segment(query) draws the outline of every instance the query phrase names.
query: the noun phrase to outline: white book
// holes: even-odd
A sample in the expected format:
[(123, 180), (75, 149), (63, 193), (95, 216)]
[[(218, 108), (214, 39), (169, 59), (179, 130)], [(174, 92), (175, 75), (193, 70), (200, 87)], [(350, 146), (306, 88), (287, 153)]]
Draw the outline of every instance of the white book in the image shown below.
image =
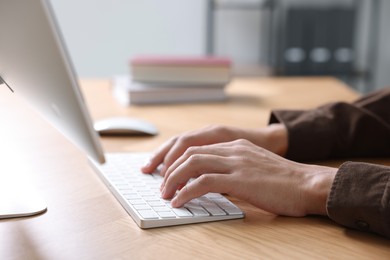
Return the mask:
[(224, 85), (201, 85), (197, 86), (193, 85), (176, 85), (178, 84), (171, 85), (147, 84), (134, 81), (128, 76), (113, 76), (112, 83), (112, 88), (113, 94), (120, 104), (125, 105), (144, 105), (153, 104), (176, 103), (201, 102), (222, 101), (226, 99), (226, 97)]

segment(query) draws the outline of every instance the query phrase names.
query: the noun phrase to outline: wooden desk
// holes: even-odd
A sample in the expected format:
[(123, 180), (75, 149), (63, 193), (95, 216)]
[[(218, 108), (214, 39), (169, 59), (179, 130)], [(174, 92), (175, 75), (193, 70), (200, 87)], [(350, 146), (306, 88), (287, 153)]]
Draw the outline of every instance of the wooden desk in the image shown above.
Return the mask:
[[(21, 175), (29, 174), (47, 202), (49, 211), (39, 216), (0, 221), (0, 259), (184, 259), (256, 259), (316, 258), (332, 259), (341, 258), (390, 259), (390, 241), (375, 235), (349, 230), (337, 225), (325, 217), (290, 218), (271, 215), (243, 202), (234, 200), (246, 213), (246, 219), (145, 230), (141, 230), (115, 199), (89, 166), (84, 155), (15, 96), (3, 87), (0, 91), (0, 113), (1, 127), (0, 132), (1, 154), (0, 175), (4, 176), (22, 171)], [(162, 133), (158, 137), (103, 138), (103, 146), (108, 151), (149, 151), (157, 147), (170, 136), (209, 124), (224, 124), (245, 127), (266, 126), (270, 109), (279, 108), (310, 108), (329, 101), (342, 100), (351, 101), (358, 95), (334, 78), (266, 78), (261, 79), (238, 79), (233, 81), (227, 90), (231, 98), (226, 103), (215, 103), (135, 107), (122, 107), (115, 102), (109, 93), (109, 82), (105, 80), (83, 80), (82, 84), (94, 118), (115, 115), (126, 115), (140, 117), (155, 123)], [(388, 160), (377, 161), (389, 164)], [(326, 162), (336, 164), (341, 162)]]

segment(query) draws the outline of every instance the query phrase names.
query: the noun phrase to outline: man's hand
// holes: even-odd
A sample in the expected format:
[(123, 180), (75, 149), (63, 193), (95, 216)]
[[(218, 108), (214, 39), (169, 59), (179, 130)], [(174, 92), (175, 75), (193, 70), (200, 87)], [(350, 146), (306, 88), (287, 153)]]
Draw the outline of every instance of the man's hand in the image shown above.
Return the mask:
[[(176, 160), (170, 166), (166, 171), (162, 188), (162, 197), (166, 199), (172, 198), (178, 190), (177, 196), (172, 200), (172, 206), (179, 207), (192, 199), (210, 192), (224, 193), (246, 201), (269, 212), (281, 215), (296, 216), (304, 216), (308, 214), (315, 214), (326, 215), (326, 201), (337, 169), (328, 167), (302, 164), (290, 161), (260, 147), (246, 140), (241, 139), (236, 141), (200, 146), (191, 146)], [(188, 183), (191, 178), (195, 179)]]
[(280, 124), (274, 124), (263, 128), (255, 129), (243, 129), (234, 127), (218, 126), (210, 126), (197, 130), (188, 132), (173, 138), (164, 143), (154, 154), (150, 159), (150, 160), (141, 170), (145, 173), (151, 173), (156, 170), (159, 165), (162, 164), (161, 175), (164, 175), (166, 171), (189, 147), (206, 145), (232, 141), (239, 139), (246, 139), (257, 145), (283, 156), (287, 150), (287, 131), (284, 125)]

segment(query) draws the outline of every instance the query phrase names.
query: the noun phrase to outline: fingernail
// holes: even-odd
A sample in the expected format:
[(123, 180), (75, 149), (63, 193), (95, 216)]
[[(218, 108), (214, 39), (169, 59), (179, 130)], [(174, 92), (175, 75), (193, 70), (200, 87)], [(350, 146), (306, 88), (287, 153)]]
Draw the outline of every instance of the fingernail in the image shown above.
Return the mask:
[(143, 166), (141, 167), (146, 168), (150, 167), (151, 163), (151, 162), (152, 161), (148, 160), (143, 164)]
[(165, 195), (165, 193), (166, 191), (164, 186), (161, 191), (161, 197), (164, 197)]
[(171, 206), (173, 207), (177, 207), (178, 205), (178, 201), (177, 197), (176, 197), (172, 199), (171, 202)]

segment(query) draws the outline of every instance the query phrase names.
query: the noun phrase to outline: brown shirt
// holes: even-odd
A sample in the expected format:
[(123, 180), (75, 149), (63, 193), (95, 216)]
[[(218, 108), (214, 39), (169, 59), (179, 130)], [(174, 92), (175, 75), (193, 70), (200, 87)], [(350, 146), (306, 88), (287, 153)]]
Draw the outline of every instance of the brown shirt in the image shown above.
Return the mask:
[[(369, 157), (390, 157), (390, 87), (364, 96), (351, 104), (342, 102), (331, 103), (311, 110), (302, 111), (288, 110), (282, 110), (272, 111), (270, 123), (281, 122), (287, 126), (289, 138), (288, 150), (286, 157), (292, 160), (300, 161), (321, 160), (334, 158)], [(338, 223), (356, 229), (374, 232), (390, 238), (390, 167), (359, 162), (346, 162), (339, 168), (332, 186), (327, 205), (328, 216)]]

